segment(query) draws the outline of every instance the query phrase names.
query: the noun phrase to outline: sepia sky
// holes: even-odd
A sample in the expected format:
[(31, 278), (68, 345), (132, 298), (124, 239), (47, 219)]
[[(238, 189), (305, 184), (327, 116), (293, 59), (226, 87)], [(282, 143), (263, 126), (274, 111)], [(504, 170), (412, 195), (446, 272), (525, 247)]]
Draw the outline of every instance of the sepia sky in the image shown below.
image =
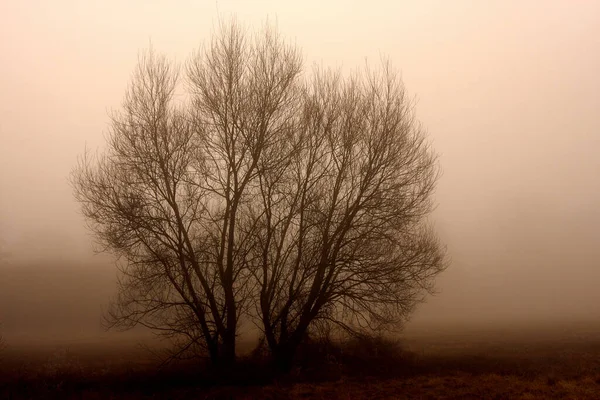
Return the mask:
[[(265, 20), (276, 21), (282, 34), (302, 48), (308, 69), (314, 63), (348, 70), (387, 55), (401, 72), (407, 91), (417, 99), (417, 115), (428, 131), (444, 171), (436, 193), (437, 208), (433, 217), (453, 263), (437, 282), (440, 293), (417, 311), (415, 321), (490, 321), (497, 319), (600, 318), (600, 45), (600, 1), (485, 0), (343, 1), (160, 1), (156, 0), (64, 1), (3, 0), (0, 4), (0, 236), (5, 266), (0, 266), (0, 287), (11, 295), (0, 295), (0, 321), (15, 310), (11, 302), (20, 302), (28, 281), (10, 282), (9, 267), (32, 268), (30, 280), (52, 279), (52, 269), (72, 262), (83, 267), (105, 263), (111, 277), (113, 270), (107, 258), (92, 257), (90, 240), (66, 179), (84, 148), (102, 148), (108, 124), (108, 112), (119, 107), (138, 55), (151, 42), (155, 49), (182, 63), (210, 34), (220, 15), (226, 18), (234, 14), (249, 27), (259, 27)], [(100, 301), (112, 279), (104, 279), (102, 289), (89, 282), (90, 301)], [(40, 283), (34, 291), (50, 299), (62, 290), (60, 284), (46, 286)]]

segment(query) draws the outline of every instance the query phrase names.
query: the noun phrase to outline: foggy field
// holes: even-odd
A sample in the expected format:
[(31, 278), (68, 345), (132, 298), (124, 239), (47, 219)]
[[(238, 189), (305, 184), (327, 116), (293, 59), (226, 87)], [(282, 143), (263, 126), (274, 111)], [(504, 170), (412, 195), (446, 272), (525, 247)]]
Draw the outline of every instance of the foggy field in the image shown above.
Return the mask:
[(44, 399), (600, 399), (600, 14), (600, 1), (487, 0), (321, 1), (230, 0), (162, 2), (105, 0), (101, 2), (0, 0), (0, 197), (0, 400)]
[(316, 356), (284, 378), (273, 378), (258, 366), (247, 362), (242, 364), (230, 382), (218, 382), (207, 372), (203, 372), (182, 363), (158, 369), (156, 361), (147, 350), (141, 349), (134, 337), (120, 340), (108, 339), (84, 342), (15, 345), (5, 351), (1, 364), (0, 398), (75, 398), (79, 399), (114, 398), (118, 399), (181, 398), (253, 398), (281, 398), (354, 399), (358, 398), (481, 399), (597, 399), (600, 395), (600, 324), (574, 324), (493, 328), (474, 327), (470, 329), (445, 327), (411, 330), (402, 339), (402, 351), (383, 351), (377, 356), (371, 351), (345, 358)]

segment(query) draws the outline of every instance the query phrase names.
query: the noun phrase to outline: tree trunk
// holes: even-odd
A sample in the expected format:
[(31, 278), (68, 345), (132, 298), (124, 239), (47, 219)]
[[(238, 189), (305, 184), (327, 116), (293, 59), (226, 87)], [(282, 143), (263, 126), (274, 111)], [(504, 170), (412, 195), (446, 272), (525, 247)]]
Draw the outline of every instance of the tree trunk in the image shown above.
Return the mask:
[(230, 338), (231, 335), (228, 335), (224, 341), (224, 345), (222, 357), (222, 366), (229, 367), (234, 365), (236, 357), (235, 352), (235, 338)]
[(212, 367), (213, 366), (217, 366), (219, 363), (219, 355), (218, 342), (216, 341), (209, 341), (208, 343), (208, 347), (209, 355)]
[(227, 279), (227, 284), (229, 289), (225, 293), (227, 308), (226, 328), (223, 337), (223, 350), (222, 354), (223, 360), (223, 365), (227, 367), (233, 366), (236, 360), (236, 341), (237, 319), (236, 301), (232, 289), (231, 279)]
[(276, 349), (272, 351), (273, 357), (273, 365), (276, 370), (280, 372), (286, 373), (290, 372), (293, 366), (297, 346), (293, 346), (289, 341), (284, 344), (280, 344)]
[[(297, 350), (299, 346), (305, 338), (307, 332), (310, 319), (305, 317), (291, 334), (280, 336), (279, 344), (276, 347), (270, 346), (271, 348), (275, 368), (282, 372), (290, 372), (293, 365)], [(282, 340), (283, 336), (287, 339)]]

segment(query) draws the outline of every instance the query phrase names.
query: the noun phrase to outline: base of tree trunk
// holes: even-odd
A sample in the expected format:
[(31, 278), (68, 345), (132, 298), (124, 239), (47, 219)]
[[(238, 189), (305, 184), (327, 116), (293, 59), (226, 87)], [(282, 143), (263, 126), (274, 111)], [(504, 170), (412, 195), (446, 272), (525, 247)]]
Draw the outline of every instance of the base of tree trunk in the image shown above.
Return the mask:
[(295, 352), (287, 348), (281, 349), (274, 352), (273, 357), (273, 367), (279, 372), (285, 373), (289, 373), (292, 369), (294, 360), (294, 354)]

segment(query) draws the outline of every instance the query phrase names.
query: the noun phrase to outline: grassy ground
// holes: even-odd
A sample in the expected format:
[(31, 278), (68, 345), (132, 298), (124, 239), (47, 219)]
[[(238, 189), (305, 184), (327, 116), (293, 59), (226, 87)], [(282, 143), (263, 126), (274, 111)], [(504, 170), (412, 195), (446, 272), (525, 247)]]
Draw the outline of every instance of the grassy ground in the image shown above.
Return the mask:
[(222, 399), (236, 398), (245, 399), (423, 399), (600, 399), (600, 330), (597, 325), (502, 330), (439, 330), (415, 332), (403, 339), (401, 349), (385, 343), (362, 343), (324, 355), (318, 345), (304, 351), (299, 367), (288, 376), (274, 378), (254, 364), (243, 363), (235, 373), (234, 382), (216, 382), (216, 378), (189, 365), (181, 365), (157, 370), (155, 361), (145, 351), (129, 342), (119, 343), (24, 344), (11, 346), (6, 349), (0, 362), (0, 398), (15, 399), (37, 398), (52, 399), (166, 399), (177, 398)]

